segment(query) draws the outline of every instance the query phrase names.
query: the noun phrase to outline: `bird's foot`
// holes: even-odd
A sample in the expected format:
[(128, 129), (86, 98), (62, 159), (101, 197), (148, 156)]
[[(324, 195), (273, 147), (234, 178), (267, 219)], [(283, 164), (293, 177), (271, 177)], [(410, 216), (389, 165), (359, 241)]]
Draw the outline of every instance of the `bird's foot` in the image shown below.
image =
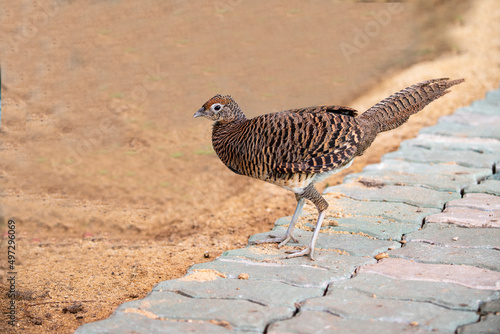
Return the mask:
[(309, 246), (302, 250), (293, 250), (285, 252), (290, 254), (284, 257), (287, 259), (288, 259), (296, 257), (305, 256), (309, 255), (310, 259), (313, 260), (314, 260), (314, 248), (311, 248), (311, 246)]
[(252, 241), (251, 240), (250, 244), (254, 244), (273, 243), (278, 243), (278, 248), (280, 248), (286, 244), (290, 239), (297, 243), (299, 242), (297, 238), (295, 238), (292, 234), (286, 235), (286, 234), (283, 236), (269, 235), (270, 238), (268, 239)]

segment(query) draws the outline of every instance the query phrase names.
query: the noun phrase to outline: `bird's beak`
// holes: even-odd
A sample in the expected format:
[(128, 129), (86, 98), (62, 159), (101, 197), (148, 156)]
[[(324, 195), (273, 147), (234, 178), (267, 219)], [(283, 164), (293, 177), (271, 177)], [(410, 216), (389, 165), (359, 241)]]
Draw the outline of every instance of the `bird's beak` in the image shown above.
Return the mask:
[(193, 118), (195, 118), (205, 116), (205, 110), (203, 107), (199, 109), (193, 116)]

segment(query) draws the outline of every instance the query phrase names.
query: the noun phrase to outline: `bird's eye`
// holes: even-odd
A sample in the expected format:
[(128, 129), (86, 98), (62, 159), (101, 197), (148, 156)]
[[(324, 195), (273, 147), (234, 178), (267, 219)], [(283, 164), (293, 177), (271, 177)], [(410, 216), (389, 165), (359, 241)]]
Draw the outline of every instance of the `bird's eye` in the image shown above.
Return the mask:
[(213, 110), (217, 112), (221, 110), (222, 109), (222, 105), (217, 103), (216, 105), (215, 103), (212, 107)]

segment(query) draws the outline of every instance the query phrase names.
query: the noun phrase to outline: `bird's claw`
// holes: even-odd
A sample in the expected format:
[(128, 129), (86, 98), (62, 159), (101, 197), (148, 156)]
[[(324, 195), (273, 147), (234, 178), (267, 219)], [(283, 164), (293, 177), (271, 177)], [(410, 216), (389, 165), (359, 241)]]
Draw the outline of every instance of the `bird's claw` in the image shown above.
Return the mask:
[(301, 250), (292, 250), (285, 252), (290, 254), (284, 257), (284, 258), (288, 259), (296, 257), (305, 256), (310, 255), (308, 256), (312, 259), (310, 260), (314, 260), (314, 249), (311, 248), (311, 246), (309, 246)]
[(269, 239), (251, 241), (250, 244), (254, 244), (273, 243), (278, 243), (278, 248), (280, 248), (286, 244), (290, 239), (294, 242), (298, 243), (299, 242), (297, 238), (295, 238), (292, 234), (288, 235), (280, 236), (273, 235), (271, 234)]

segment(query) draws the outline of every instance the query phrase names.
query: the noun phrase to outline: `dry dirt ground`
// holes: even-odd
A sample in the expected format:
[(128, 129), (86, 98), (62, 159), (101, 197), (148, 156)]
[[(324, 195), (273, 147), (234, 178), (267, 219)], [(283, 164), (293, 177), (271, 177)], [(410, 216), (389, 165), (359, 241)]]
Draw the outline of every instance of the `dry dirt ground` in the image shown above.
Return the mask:
[[(1, 4), (0, 17), (2, 96), (0, 147), (1, 214), (0, 219), (0, 289), (0, 332), (47, 333), (70, 333), (82, 324), (108, 317), (119, 304), (145, 296), (157, 282), (182, 276), (191, 264), (212, 260), (226, 250), (244, 246), (249, 235), (271, 229), (276, 218), (293, 214), (294, 195), (271, 185), (235, 175), (220, 163), (210, 146), (210, 122), (191, 119), (194, 112), (215, 93), (232, 94), (249, 116), (310, 105), (341, 104), (364, 110), (393, 92), (422, 80), (439, 77), (464, 78), (468, 80), (397, 130), (381, 135), (370, 149), (347, 170), (320, 185), (339, 183), (347, 173), (360, 171), (365, 164), (378, 162), (382, 154), (397, 148), (401, 140), (415, 136), (421, 127), (431, 125), (441, 116), (484, 96), (486, 91), (497, 88), (500, 80), (500, 3), (494, 0), (449, 2), (439, 0), (392, 6), (385, 3), (340, 3), (289, 1), (219, 1), (209, 5), (201, 1), (29, 1)], [(16, 221), (16, 327), (8, 326), (5, 314), (8, 304), (7, 219)]]

